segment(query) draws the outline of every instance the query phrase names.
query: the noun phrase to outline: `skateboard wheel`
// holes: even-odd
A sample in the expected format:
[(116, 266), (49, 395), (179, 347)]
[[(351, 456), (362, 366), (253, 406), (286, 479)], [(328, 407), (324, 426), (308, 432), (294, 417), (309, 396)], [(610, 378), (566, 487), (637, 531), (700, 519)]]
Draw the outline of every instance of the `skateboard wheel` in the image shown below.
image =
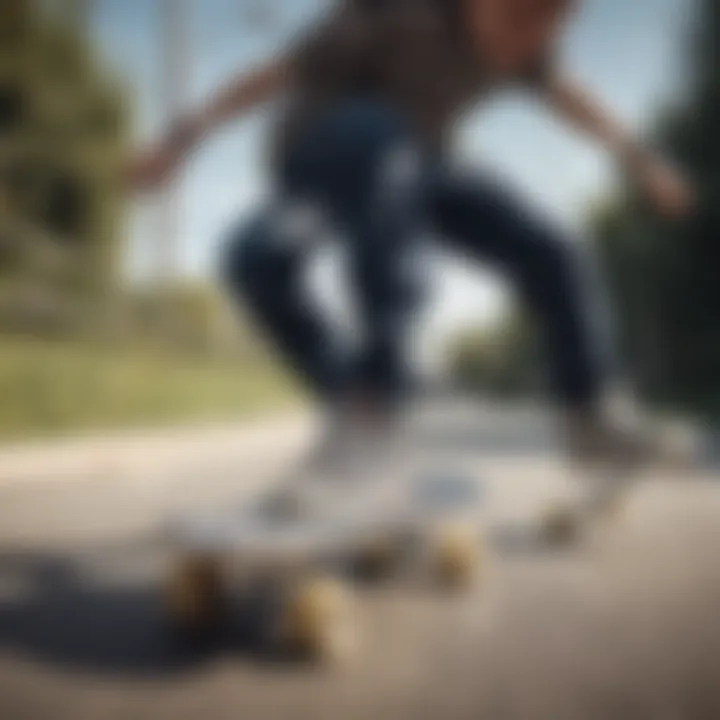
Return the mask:
[(400, 557), (400, 547), (390, 537), (376, 538), (361, 548), (354, 561), (354, 570), (360, 578), (368, 580), (379, 580), (389, 577), (398, 566)]
[(341, 583), (331, 579), (318, 579), (300, 584), (289, 591), (282, 608), (279, 620), (279, 640), (284, 647), (292, 652), (312, 661), (327, 662), (341, 661), (347, 658), (355, 645), (355, 629), (349, 594)]
[(579, 537), (581, 528), (580, 518), (577, 512), (569, 506), (563, 504), (559, 504), (547, 510), (542, 522), (542, 535), (546, 541), (554, 545), (564, 545), (574, 543)]
[(434, 566), (436, 577), (443, 587), (459, 590), (469, 587), (478, 574), (481, 558), (481, 550), (478, 543), (477, 533), (473, 527), (459, 526), (442, 529), (437, 538), (434, 557)]
[(166, 588), (165, 609), (171, 630), (177, 637), (188, 640), (198, 640), (208, 635), (219, 619), (221, 613), (222, 595), (222, 581), (220, 564), (217, 558), (209, 556), (192, 556), (181, 559), (173, 569)]

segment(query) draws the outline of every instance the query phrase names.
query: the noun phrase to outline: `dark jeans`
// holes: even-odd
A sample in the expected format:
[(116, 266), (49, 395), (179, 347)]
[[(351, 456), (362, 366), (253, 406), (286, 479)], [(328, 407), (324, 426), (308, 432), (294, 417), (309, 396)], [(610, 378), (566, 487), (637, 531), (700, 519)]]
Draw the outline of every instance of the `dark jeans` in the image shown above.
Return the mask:
[[(554, 390), (561, 401), (572, 404), (592, 403), (599, 397), (605, 367), (596, 298), (588, 297), (596, 284), (579, 255), (579, 243), (568, 243), (564, 237), (493, 184), (479, 177), (450, 172), (438, 159), (422, 149), (399, 116), (379, 103), (355, 100), (324, 114), (285, 154), (279, 167), (275, 201), (233, 237), (223, 270), (235, 294), (242, 299), (294, 369), (305, 377), (316, 392), (329, 399), (351, 388), (364, 388), (391, 400), (405, 392), (408, 376), (407, 337), (423, 294), (420, 242), (430, 230), (448, 246), (474, 260), (491, 263), (512, 281), (538, 319), (547, 341)], [(347, 245), (350, 262), (350, 278), (363, 329), (361, 349), (348, 357), (303, 286), (304, 270), (321, 234), (311, 221), (317, 215), (332, 226)]]

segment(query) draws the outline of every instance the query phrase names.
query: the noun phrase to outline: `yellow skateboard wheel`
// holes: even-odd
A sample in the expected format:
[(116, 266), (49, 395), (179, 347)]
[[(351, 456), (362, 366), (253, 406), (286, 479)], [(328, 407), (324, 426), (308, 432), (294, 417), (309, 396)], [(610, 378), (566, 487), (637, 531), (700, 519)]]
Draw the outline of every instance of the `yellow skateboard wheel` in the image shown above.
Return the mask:
[(166, 589), (165, 608), (170, 624), (175, 630), (186, 633), (199, 634), (210, 628), (218, 619), (222, 595), (222, 574), (219, 560), (209, 555), (183, 557), (172, 570)]
[(470, 586), (477, 576), (481, 563), (481, 551), (476, 530), (472, 527), (459, 525), (444, 528), (439, 531), (436, 540), (435, 555), (435, 570), (437, 578), (444, 587), (451, 589), (464, 589)]
[(356, 639), (356, 628), (349, 594), (343, 584), (333, 579), (320, 578), (303, 582), (289, 590), (282, 607), (278, 625), (279, 634), (278, 638), (284, 647), (314, 661), (327, 662), (334, 662), (346, 659), (353, 649)]
[(370, 541), (361, 548), (355, 559), (355, 569), (361, 578), (375, 580), (387, 578), (399, 564), (400, 550), (399, 546), (388, 537), (379, 537)]

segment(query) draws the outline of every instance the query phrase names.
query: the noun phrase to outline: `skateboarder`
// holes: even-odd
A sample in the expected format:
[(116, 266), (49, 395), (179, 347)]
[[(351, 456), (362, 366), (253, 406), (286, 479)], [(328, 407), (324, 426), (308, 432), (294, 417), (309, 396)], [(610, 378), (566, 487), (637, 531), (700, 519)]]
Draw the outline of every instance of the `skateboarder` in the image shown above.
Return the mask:
[[(558, 38), (576, 3), (571, 0), (348, 0), (340, 2), (282, 57), (228, 83), (202, 108), (179, 119), (160, 145), (141, 155), (132, 170), (137, 187), (151, 190), (171, 177), (186, 156), (212, 131), (272, 98), (283, 99), (272, 145), (273, 187), (269, 203), (232, 235), (223, 270), (233, 292), (245, 303), (291, 367), (305, 378), (315, 393), (353, 427), (390, 420), (408, 389), (407, 335), (423, 292), (417, 246), (426, 229), (469, 260), (489, 263), (510, 279), (536, 317), (546, 339), (553, 388), (562, 413), (571, 452), (582, 458), (619, 458), (635, 461), (656, 456), (662, 445), (644, 433), (622, 432), (606, 405), (609, 362), (594, 283), (589, 282), (587, 258), (579, 258), (579, 246), (480, 173), (453, 170), (447, 149), (453, 129), (464, 113), (502, 87), (517, 86), (535, 94), (563, 119), (586, 133), (607, 149), (660, 213), (672, 220), (691, 207), (691, 192), (674, 170), (620, 127), (558, 67), (555, 56)], [(361, 350), (349, 355), (328, 328), (302, 287), (303, 270), (323, 231), (332, 227), (346, 244), (350, 260), (350, 282), (362, 320)]]

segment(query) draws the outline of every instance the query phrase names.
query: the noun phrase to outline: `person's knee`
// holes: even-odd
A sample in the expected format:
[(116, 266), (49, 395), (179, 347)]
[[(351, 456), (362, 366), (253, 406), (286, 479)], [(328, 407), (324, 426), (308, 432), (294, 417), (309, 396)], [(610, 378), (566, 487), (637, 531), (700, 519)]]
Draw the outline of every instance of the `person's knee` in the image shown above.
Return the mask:
[(257, 220), (237, 231), (229, 238), (224, 251), (220, 270), (223, 282), (235, 296), (245, 296), (249, 294), (256, 294), (263, 288), (276, 284), (283, 273), (283, 260), (273, 243), (268, 230), (267, 221)]

